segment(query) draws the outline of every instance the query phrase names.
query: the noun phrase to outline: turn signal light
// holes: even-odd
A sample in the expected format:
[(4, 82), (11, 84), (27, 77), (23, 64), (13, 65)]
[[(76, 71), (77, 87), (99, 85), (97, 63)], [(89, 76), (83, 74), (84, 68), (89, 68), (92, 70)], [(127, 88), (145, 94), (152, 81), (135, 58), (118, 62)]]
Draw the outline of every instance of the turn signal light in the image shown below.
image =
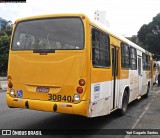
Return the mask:
[(82, 86), (86, 85), (85, 84), (85, 80), (81, 79), (79, 81), (79, 85)]
[(77, 91), (80, 95), (83, 91), (83, 88), (81, 87), (77, 87)]
[(8, 76), (8, 82), (11, 82), (12, 78), (11, 76)]

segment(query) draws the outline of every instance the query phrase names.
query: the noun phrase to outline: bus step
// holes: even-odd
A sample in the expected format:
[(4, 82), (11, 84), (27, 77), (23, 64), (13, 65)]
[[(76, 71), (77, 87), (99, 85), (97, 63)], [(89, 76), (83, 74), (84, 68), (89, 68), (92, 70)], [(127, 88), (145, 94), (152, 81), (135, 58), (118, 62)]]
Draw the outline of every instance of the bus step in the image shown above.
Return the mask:
[(141, 96), (138, 96), (137, 98), (138, 100), (141, 99)]

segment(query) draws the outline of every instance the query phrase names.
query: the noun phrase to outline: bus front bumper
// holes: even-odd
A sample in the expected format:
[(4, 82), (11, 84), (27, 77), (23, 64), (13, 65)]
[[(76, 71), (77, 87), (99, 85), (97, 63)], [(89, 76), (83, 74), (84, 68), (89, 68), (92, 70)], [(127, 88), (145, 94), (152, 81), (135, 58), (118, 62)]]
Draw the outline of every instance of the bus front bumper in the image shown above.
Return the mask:
[(45, 101), (39, 100), (27, 99), (15, 98), (11, 97), (8, 93), (6, 95), (6, 99), (8, 107), (13, 108), (24, 108), (34, 110), (47, 111), (51, 112), (55, 112), (71, 114), (75, 114), (84, 116), (88, 117), (89, 102), (87, 101), (81, 101), (81, 102), (77, 104), (69, 103), (58, 102), (50, 101)]

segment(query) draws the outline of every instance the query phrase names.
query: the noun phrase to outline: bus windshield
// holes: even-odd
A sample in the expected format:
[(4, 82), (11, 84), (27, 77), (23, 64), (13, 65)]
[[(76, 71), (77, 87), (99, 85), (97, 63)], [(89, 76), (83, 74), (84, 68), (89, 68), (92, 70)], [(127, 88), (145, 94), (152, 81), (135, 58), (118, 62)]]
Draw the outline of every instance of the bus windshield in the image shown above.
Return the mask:
[(67, 18), (58, 18), (40, 19), (24, 21), (17, 24), (14, 34), (12, 46), (12, 50), (61, 50), (68, 50), (66, 49), (80, 50), (84, 48), (84, 31), (83, 24), (81, 19), (77, 17), (69, 17)]

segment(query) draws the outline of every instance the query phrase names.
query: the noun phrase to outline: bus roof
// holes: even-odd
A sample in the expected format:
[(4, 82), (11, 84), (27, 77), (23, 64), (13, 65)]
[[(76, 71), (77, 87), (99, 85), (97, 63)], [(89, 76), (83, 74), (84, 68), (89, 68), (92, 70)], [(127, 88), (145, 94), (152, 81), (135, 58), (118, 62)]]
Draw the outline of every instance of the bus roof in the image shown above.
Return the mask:
[[(98, 26), (104, 30), (105, 30), (110, 34), (115, 37), (129, 45), (135, 47), (137, 49), (142, 52), (147, 52), (147, 51), (138, 45), (134, 43), (126, 38), (120, 35), (116, 32), (115, 32), (103, 24), (95, 20), (90, 19), (91, 23), (94, 25)], [(148, 53), (149, 55), (149, 52)]]
[(65, 13), (63, 14), (48, 14), (40, 15), (32, 16), (21, 18), (16, 20), (16, 22), (19, 22), (27, 20), (40, 19), (46, 18), (59, 17), (82, 17), (83, 16), (88, 17), (86, 15), (79, 13), (75, 14), (74, 12), (74, 14), (68, 13), (69, 14)]

